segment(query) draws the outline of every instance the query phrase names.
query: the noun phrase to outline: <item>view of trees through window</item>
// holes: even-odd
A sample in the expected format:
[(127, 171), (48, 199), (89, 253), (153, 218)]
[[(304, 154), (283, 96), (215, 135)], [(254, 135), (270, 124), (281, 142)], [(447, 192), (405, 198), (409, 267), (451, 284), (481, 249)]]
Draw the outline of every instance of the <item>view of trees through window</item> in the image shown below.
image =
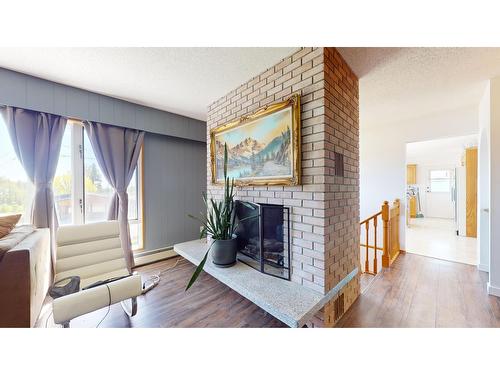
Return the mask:
[(30, 220), (30, 212), (31, 202), (33, 195), (33, 185), (29, 180), (21, 164), (18, 159), (11, 142), (6, 125), (0, 116), (0, 164), (3, 168), (0, 168), (0, 215), (18, 214), (22, 214), (21, 223), (28, 223)]
[(2, 176), (0, 178), (0, 213), (4, 214), (8, 214), (25, 213), (25, 205), (28, 199), (29, 191), (29, 184), (25, 181), (14, 180), (9, 178), (10, 177)]
[[(89, 140), (81, 124), (69, 121), (64, 134), (57, 168), (53, 183), (53, 188), (58, 219), (60, 225), (80, 224), (107, 220), (109, 205), (113, 195), (113, 190), (102, 173)], [(29, 223), (30, 219), (29, 213), (33, 196), (33, 187), (18, 159), (11, 142), (6, 126), (0, 118), (0, 173), (0, 215), (19, 213), (23, 213), (22, 222)], [(133, 248), (141, 247), (142, 227), (139, 216), (139, 192), (137, 167), (127, 190), (129, 198), (129, 219), (131, 236)]]
[(73, 186), (72, 165), (72, 148), (71, 127), (67, 126), (64, 134), (57, 168), (53, 183), (53, 188), (59, 223), (61, 225), (65, 225), (73, 223), (72, 190)]
[(85, 184), (84, 188), (85, 192), (85, 222), (97, 222), (107, 220), (109, 205), (113, 196), (113, 190), (102, 173), (98, 165), (97, 160), (88, 137), (84, 131), (84, 172)]
[[(93, 148), (87, 135), (80, 123), (74, 122), (69, 122), (64, 134), (59, 161), (53, 186), (60, 225), (97, 222), (107, 220), (109, 207), (114, 191), (99, 167)], [(141, 246), (142, 226), (139, 219), (139, 201), (137, 168), (127, 190), (129, 198), (129, 220), (132, 243), (135, 249)]]

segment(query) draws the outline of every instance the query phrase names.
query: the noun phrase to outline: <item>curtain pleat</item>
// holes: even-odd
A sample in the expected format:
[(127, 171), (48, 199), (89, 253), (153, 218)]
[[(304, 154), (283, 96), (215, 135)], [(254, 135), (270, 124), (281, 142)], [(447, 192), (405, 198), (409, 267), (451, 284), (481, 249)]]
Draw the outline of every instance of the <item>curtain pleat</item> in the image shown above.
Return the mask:
[(131, 248), (130, 231), (128, 221), (128, 199), (127, 188), (131, 180), (139, 158), (140, 152), (144, 139), (145, 132), (137, 130), (108, 125), (89, 121), (84, 121), (84, 126), (95, 154), (98, 163), (107, 181), (114, 188), (114, 194), (110, 203), (108, 214), (108, 220), (118, 220), (120, 224), (121, 239), (122, 245), (129, 270), (131, 270), (134, 265), (133, 253)]
[(55, 250), (54, 239), (58, 224), (52, 185), (58, 162), (67, 118), (61, 116), (12, 107), (6, 107), (0, 109), (5, 121), (15, 152), (23, 167), (28, 177), (35, 187), (35, 191), (31, 211), (31, 223), (38, 228), (51, 228), (51, 250), (53, 270), (55, 270)]

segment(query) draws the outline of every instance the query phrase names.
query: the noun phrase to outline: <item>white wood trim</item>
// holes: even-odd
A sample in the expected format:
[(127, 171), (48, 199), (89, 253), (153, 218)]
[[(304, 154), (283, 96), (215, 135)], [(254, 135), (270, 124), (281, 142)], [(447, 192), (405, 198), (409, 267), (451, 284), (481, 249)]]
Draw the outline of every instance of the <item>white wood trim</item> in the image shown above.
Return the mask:
[(487, 285), (487, 291), (489, 295), (493, 295), (499, 297), (500, 297), (500, 287), (494, 286), (489, 283), (491, 282), (488, 282)]
[(477, 265), (478, 270), (486, 272), (489, 272), (489, 265), (485, 264), (481, 264), (481, 263)]
[(71, 157), (72, 193), (71, 200), (72, 198), (72, 224), (79, 225), (84, 223), (84, 214), (83, 210), (84, 198), (84, 187), (83, 152), (83, 127), (79, 124), (73, 121), (68, 121), (67, 126), (71, 126), (71, 144), (72, 148)]

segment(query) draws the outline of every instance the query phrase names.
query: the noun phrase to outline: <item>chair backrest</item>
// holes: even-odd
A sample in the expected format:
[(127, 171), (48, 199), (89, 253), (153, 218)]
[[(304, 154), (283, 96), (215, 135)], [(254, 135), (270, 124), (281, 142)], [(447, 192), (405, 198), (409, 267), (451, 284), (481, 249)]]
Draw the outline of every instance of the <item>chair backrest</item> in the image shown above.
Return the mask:
[(80, 276), (81, 280), (81, 288), (98, 281), (120, 276), (124, 276), (129, 274), (121, 245), (119, 225), (118, 221), (109, 221), (82, 225), (61, 226), (57, 232), (57, 238), (56, 281), (71, 276)]

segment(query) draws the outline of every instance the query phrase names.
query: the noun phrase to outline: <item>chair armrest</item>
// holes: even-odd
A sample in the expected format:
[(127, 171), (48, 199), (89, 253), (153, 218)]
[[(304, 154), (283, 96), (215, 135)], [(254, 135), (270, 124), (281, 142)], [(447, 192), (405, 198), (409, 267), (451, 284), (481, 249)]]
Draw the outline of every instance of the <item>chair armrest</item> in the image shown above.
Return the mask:
[(122, 279), (103, 285), (58, 298), (53, 301), (53, 309), (54, 323), (61, 324), (69, 321), (74, 318), (99, 309), (108, 306), (109, 302), (109, 296), (107, 287), (108, 285), (111, 293), (111, 305), (121, 301), (141, 295), (142, 291), (142, 287), (141, 276), (138, 274), (134, 274), (129, 277)]

